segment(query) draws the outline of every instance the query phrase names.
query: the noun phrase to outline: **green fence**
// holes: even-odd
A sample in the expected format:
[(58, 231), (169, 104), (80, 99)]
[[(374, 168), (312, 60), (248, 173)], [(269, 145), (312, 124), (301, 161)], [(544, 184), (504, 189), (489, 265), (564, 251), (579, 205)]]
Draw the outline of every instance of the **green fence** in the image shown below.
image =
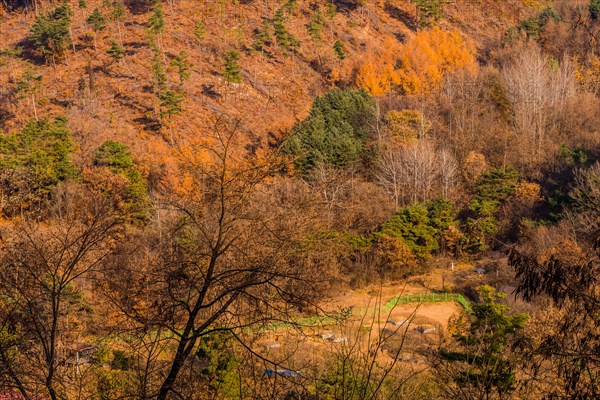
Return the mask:
[(461, 294), (453, 293), (429, 293), (425, 294), (417, 294), (400, 296), (393, 299), (386, 303), (386, 312), (389, 313), (397, 304), (420, 303), (445, 302), (453, 301), (457, 302), (469, 312), (471, 312), (471, 308), (468, 302)]

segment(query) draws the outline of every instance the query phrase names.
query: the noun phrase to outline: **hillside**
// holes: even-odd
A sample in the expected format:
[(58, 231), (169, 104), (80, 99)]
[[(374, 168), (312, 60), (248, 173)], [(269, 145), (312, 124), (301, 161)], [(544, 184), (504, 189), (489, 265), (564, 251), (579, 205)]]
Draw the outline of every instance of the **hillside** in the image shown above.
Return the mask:
[[(325, 17), (320, 40), (312, 39), (306, 27), (318, 8), (325, 15), (325, 6), (317, 2), (299, 1), (285, 21), (287, 30), (300, 41), (301, 46), (291, 54), (273, 42), (263, 53), (252, 50), (254, 34), (284, 3), (273, 1), (248, 1), (235, 5), (230, 2), (175, 1), (164, 6), (165, 29), (160, 35), (160, 45), (170, 86), (178, 81), (176, 70), (168, 64), (184, 50), (188, 55), (191, 76), (185, 86), (184, 111), (172, 119), (168, 129), (183, 135), (199, 135), (207, 126), (207, 121), (214, 117), (241, 118), (249, 139), (263, 145), (279, 139), (286, 130), (306, 115), (314, 98), (337, 85), (353, 87), (356, 71), (368, 56), (377, 58), (386, 51), (386, 42), (402, 43), (415, 34), (417, 23), (414, 5), (407, 1), (387, 2), (369, 2), (363, 7), (351, 1), (337, 3), (338, 10), (333, 17)], [(36, 94), (38, 113), (45, 116), (66, 115), (84, 155), (107, 139), (119, 139), (132, 146), (136, 157), (143, 161), (150, 148), (166, 152), (165, 128), (159, 130), (152, 86), (152, 54), (146, 32), (152, 12), (150, 2), (127, 2), (125, 15), (117, 22), (110, 21), (111, 8), (92, 0), (84, 10), (73, 4), (73, 16), (69, 29), (74, 42), (56, 66), (37, 55), (27, 39), (36, 13), (21, 10), (3, 13), (1, 26), (3, 59), (1, 79), (3, 111), (1, 126), (6, 131), (19, 130), (32, 115), (31, 103), (15, 93), (15, 86), (27, 67), (42, 76)], [(445, 29), (458, 29), (481, 58), (498, 43), (506, 30), (525, 16), (536, 12), (517, 1), (452, 3), (443, 11), (447, 17), (440, 24)], [(238, 85), (227, 84), (222, 76), (225, 53), (235, 49), (242, 53), (241, 66), (242, 82)], [(94, 32), (86, 20), (96, 7), (106, 16), (105, 30)], [(118, 39), (125, 51), (125, 59), (116, 63), (107, 53), (111, 39)], [(333, 45), (337, 39), (343, 41), (348, 57), (341, 62), (336, 58)], [(193, 33), (198, 21), (204, 26), (203, 39), (198, 39)], [(9, 56), (15, 49), (21, 49), (22, 57)], [(39, 7), (52, 8), (43, 2)]]
[(594, 399), (600, 389), (600, 0), (1, 0), (0, 5), (0, 400), (218, 399), (349, 400), (442, 399)]

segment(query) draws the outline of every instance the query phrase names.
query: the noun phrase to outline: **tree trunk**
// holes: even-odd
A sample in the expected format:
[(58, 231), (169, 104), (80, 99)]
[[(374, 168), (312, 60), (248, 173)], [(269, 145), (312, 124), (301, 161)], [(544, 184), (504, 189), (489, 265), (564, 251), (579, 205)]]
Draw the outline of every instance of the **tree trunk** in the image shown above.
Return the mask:
[(32, 107), (34, 112), (34, 116), (37, 122), (38, 120), (39, 122), (36, 105), (35, 98), (34, 94), (32, 93), (31, 97)]
[(179, 373), (196, 342), (196, 337), (189, 338), (190, 331), (189, 331), (187, 326), (184, 335), (189, 337), (186, 339), (182, 338), (178, 346), (176, 354), (167, 378), (163, 382), (157, 396), (157, 400), (166, 400), (169, 393), (172, 389), (176, 379)]

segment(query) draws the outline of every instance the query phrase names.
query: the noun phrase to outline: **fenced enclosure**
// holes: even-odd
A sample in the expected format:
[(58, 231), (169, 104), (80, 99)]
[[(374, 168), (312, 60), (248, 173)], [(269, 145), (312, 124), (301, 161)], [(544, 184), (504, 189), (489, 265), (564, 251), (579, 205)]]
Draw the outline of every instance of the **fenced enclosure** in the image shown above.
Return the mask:
[(424, 303), (445, 302), (454, 301), (458, 303), (466, 310), (470, 312), (471, 308), (469, 302), (461, 294), (453, 293), (449, 293), (428, 293), (405, 295), (394, 298), (385, 304), (385, 309), (388, 314), (396, 305), (412, 303)]

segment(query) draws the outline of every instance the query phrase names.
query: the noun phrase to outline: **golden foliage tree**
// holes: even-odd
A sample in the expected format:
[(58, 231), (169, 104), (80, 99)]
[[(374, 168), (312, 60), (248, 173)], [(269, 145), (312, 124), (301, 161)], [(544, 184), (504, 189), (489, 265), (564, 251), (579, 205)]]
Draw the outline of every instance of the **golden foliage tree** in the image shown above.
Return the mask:
[(468, 182), (473, 183), (479, 178), (479, 176), (488, 170), (489, 166), (484, 155), (481, 153), (476, 151), (472, 151), (468, 153), (463, 162), (463, 170), (465, 178)]
[(573, 58), (575, 74), (575, 78), (578, 83), (585, 88), (596, 93), (600, 92), (600, 57), (596, 56), (592, 56), (588, 62), (582, 62), (581, 58), (577, 56)]
[(539, 183), (525, 181), (521, 181), (516, 184), (515, 189), (515, 197), (523, 202), (534, 202), (541, 199), (541, 194), (540, 196), (541, 189)]
[(472, 53), (458, 31), (445, 32), (438, 28), (421, 31), (404, 45), (399, 56), (400, 67), (398, 71), (401, 90), (407, 94), (429, 93), (439, 88), (445, 75), (463, 69), (474, 72), (476, 64)]
[(416, 268), (417, 264), (417, 260), (415, 255), (405, 242), (400, 238), (387, 235), (380, 235), (377, 240), (376, 251), (376, 255), (382, 264), (381, 268), (382, 272), (400, 272), (404, 274), (408, 274)]
[(409, 143), (423, 137), (431, 127), (431, 123), (422, 113), (417, 110), (404, 110), (400, 111), (392, 110), (386, 114), (385, 119), (387, 128), (391, 138), (401, 144)]
[(394, 85), (400, 84), (399, 74), (395, 67), (395, 59), (394, 55), (399, 49), (398, 45), (387, 40), (384, 46), (384, 50), (376, 54), (372, 54), (368, 57), (366, 62), (360, 67), (356, 79), (357, 86), (366, 90), (372, 95), (376, 96), (385, 94), (391, 91)]
[(388, 62), (378, 63), (375, 62), (371, 59), (364, 64), (359, 70), (356, 81), (358, 86), (367, 90), (372, 95), (381, 95), (387, 93), (391, 90), (393, 84), (398, 84), (399, 82), (398, 75), (394, 68), (393, 64)]
[(403, 46), (399, 46), (389, 41), (384, 44), (384, 50), (370, 56), (364, 64), (359, 68), (356, 78), (356, 85), (367, 90), (371, 95), (381, 95), (389, 92), (396, 87), (405, 94), (412, 94), (429, 93), (440, 88), (445, 75), (464, 69), (474, 73), (476, 66), (475, 60), (471, 51), (461, 36), (458, 31), (445, 32), (438, 28), (429, 30), (425, 30), (418, 33)]

